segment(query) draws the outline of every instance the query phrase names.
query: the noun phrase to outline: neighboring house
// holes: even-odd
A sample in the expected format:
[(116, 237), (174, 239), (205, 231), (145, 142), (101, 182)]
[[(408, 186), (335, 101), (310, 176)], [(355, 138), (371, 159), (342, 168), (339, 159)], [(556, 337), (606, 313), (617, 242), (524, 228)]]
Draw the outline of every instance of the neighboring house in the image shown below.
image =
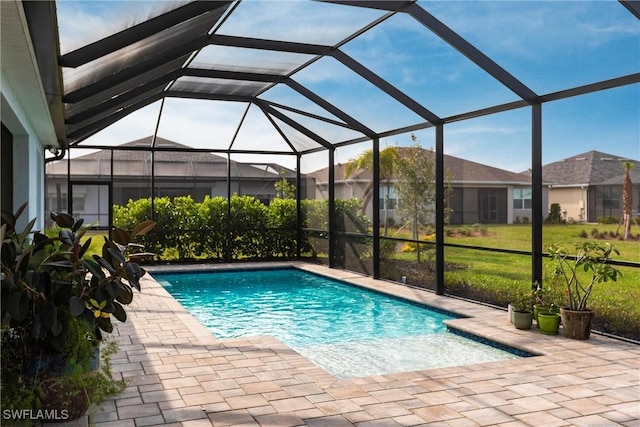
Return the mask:
[[(451, 187), (450, 207), (452, 211), (449, 224), (472, 224), (476, 223), (493, 224), (509, 224), (522, 221), (532, 221), (532, 204), (531, 179), (524, 174), (516, 173), (451, 156), (444, 155), (444, 167), (451, 179), (444, 184)], [(361, 171), (346, 179), (344, 175), (344, 164), (338, 164), (335, 168), (335, 197), (344, 199), (361, 197), (372, 176), (369, 171)], [(316, 180), (316, 198), (327, 198), (328, 169), (326, 168), (307, 174)], [(389, 205), (388, 215), (396, 221), (401, 221), (395, 209), (400, 201), (393, 185), (397, 181), (393, 177), (390, 184), (388, 201)], [(386, 183), (380, 182), (380, 212), (383, 219), (387, 188)], [(367, 215), (372, 216), (372, 203), (370, 202), (365, 210)], [(547, 191), (543, 188), (543, 206), (547, 206)]]
[(549, 203), (558, 203), (566, 220), (580, 222), (595, 222), (601, 217), (605, 216), (622, 217), (622, 193), (624, 173), (623, 162), (628, 161), (635, 165), (630, 172), (632, 183), (632, 192), (634, 215), (640, 214), (640, 162), (596, 151), (591, 151), (551, 163), (543, 166), (543, 181), (552, 183), (549, 187)]
[[(135, 148), (150, 148), (152, 139), (148, 137), (114, 147), (111, 159), (112, 150), (107, 149), (72, 158), (70, 174), (72, 198), (72, 213), (83, 218), (89, 223), (99, 222), (103, 225), (108, 224), (109, 205), (125, 205), (130, 199), (135, 200), (151, 196), (152, 183), (157, 197), (166, 196), (171, 197), (189, 195), (199, 203), (207, 196), (227, 196), (227, 158), (206, 152), (190, 151), (189, 147), (161, 138), (156, 138), (155, 147), (160, 150), (173, 149), (186, 151), (156, 151), (153, 184), (151, 179), (152, 165), (150, 151)], [(267, 205), (276, 195), (274, 183), (284, 177), (295, 185), (296, 172), (274, 163), (247, 163), (230, 161), (230, 193), (234, 194), (254, 196)], [(67, 172), (67, 158), (47, 164), (46, 170), (47, 210), (67, 210), (68, 197)], [(112, 200), (109, 202), (109, 189), (112, 163), (113, 169)]]

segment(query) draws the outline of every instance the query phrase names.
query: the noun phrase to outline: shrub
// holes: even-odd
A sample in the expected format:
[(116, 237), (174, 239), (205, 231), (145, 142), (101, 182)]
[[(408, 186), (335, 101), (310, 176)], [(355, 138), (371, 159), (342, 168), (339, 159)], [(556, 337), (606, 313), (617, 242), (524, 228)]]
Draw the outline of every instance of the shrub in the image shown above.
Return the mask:
[(619, 223), (619, 218), (612, 216), (602, 216), (597, 218), (597, 222), (601, 224), (615, 224)]
[(203, 256), (221, 259), (225, 259), (225, 255), (226, 242), (228, 237), (226, 221), (228, 216), (227, 199), (219, 196), (213, 198), (206, 196), (202, 203), (199, 204), (197, 211), (199, 218), (200, 229), (205, 231), (201, 236), (198, 243), (201, 245), (199, 252)]
[(478, 223), (474, 223), (472, 226), (473, 231), (476, 233), (484, 236), (488, 234), (488, 230), (487, 227), (482, 224)]
[(388, 239), (380, 239), (380, 259), (383, 260), (390, 259), (394, 253), (395, 254), (397, 245), (395, 241)]
[(545, 221), (546, 223), (551, 224), (564, 224), (565, 222), (560, 205), (557, 203), (551, 203), (549, 214)]
[(283, 256), (289, 258), (296, 256), (297, 252), (297, 208), (295, 199), (273, 199), (267, 210), (269, 231), (270, 251), (270, 256)]

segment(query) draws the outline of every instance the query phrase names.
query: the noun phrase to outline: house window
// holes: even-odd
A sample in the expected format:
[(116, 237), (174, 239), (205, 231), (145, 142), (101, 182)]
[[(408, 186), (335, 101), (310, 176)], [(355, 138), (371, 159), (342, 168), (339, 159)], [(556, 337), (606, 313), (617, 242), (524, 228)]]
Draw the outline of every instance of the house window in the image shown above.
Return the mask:
[(514, 188), (513, 193), (513, 209), (532, 209), (532, 192), (531, 188)]
[[(380, 209), (387, 209), (391, 210), (396, 208), (398, 201), (397, 196), (395, 192), (395, 188), (393, 186), (389, 186), (389, 192), (387, 193), (387, 185), (381, 185), (380, 188), (379, 199), (379, 203)], [(385, 205), (385, 201), (387, 201), (389, 205)]]
[(72, 203), (73, 203), (72, 207), (74, 212), (83, 211), (85, 210), (85, 195), (75, 195), (74, 194)]
[(603, 187), (603, 199), (602, 203), (603, 207), (607, 208), (619, 208), (621, 205), (620, 199), (621, 199), (620, 193), (620, 189), (612, 187)]

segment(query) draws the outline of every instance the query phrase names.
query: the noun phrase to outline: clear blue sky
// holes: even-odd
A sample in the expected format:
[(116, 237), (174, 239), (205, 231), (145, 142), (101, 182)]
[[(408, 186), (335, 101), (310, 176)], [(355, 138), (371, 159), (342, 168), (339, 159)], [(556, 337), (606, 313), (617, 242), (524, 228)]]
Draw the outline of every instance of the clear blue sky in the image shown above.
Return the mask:
[[(424, 8), (478, 48), (535, 92), (541, 95), (602, 80), (640, 72), (640, 22), (615, 0), (602, 1), (479, 1), (419, 2)], [(343, 47), (344, 51), (442, 118), (518, 99), (515, 95), (410, 17), (400, 13)], [(640, 160), (640, 83), (571, 99), (543, 104), (543, 162), (547, 163), (592, 150)], [(244, 2), (220, 31), (247, 36), (286, 39), (290, 37), (312, 43), (332, 44), (368, 20), (382, 15), (377, 11), (319, 3), (272, 0)], [(445, 126), (445, 150), (447, 154), (518, 172), (530, 166), (530, 109), (518, 110)], [(325, 58), (292, 77), (377, 131), (382, 131), (424, 121), (334, 60)], [(197, 101), (167, 101), (159, 135), (190, 146), (228, 146), (246, 106)], [(57, 3), (63, 53), (146, 17), (152, 2), (60, 1)], [(153, 133), (159, 107), (156, 103), (132, 115), (86, 141), (92, 144), (121, 144)], [(251, 109), (234, 147), (286, 148), (268, 122), (259, 111)], [(328, 115), (291, 90), (279, 89), (265, 93), (264, 98), (321, 114)], [(281, 67), (300, 60), (296, 56), (254, 53), (251, 57), (225, 59), (257, 68), (277, 62)], [(328, 129), (304, 119), (313, 130), (334, 142), (357, 136), (339, 129)], [(364, 147), (360, 145), (338, 151), (338, 161), (346, 161)], [(416, 133), (423, 147), (433, 146), (433, 130)], [(382, 140), (383, 145), (412, 143), (408, 134)], [(219, 59), (228, 53), (222, 49), (207, 49), (201, 55)], [(288, 21), (275, 27), (276, 14), (285, 11)], [(174, 2), (161, 2), (163, 7), (170, 8)]]

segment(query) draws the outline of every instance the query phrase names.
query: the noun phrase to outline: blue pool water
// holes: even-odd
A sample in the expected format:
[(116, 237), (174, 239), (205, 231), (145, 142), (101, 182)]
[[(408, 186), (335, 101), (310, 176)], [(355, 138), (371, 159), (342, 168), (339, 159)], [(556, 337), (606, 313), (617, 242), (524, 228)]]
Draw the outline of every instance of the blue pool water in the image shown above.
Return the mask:
[(512, 353), (492, 347), (450, 332), (442, 322), (453, 317), (426, 307), (295, 269), (275, 270), (239, 270), (223, 272), (184, 274), (154, 274), (155, 278), (197, 319), (219, 338), (233, 338), (261, 335), (272, 335), (334, 375), (341, 378), (366, 376), (508, 359), (518, 357)]

